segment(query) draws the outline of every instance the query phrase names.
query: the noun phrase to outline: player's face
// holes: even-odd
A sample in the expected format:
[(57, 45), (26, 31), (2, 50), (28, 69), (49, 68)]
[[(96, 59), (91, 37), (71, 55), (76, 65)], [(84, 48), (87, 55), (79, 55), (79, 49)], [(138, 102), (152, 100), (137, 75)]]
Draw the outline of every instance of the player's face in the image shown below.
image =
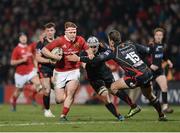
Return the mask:
[(88, 47), (92, 50), (93, 54), (96, 54), (97, 52), (99, 47), (96, 45), (92, 45)]
[(46, 37), (51, 39), (54, 38), (55, 32), (56, 32), (54, 28), (55, 27), (50, 27), (52, 28), (46, 28), (45, 31)]
[(74, 29), (68, 28), (65, 32), (66, 37), (71, 41), (74, 41), (76, 37), (77, 34), (77, 30), (73, 28)]
[(113, 52), (115, 48), (114, 47), (114, 42), (108, 38), (109, 46), (111, 50), (112, 48)]
[(157, 31), (154, 35), (155, 42), (158, 43), (162, 43), (163, 37), (163, 33), (161, 31)]
[(27, 36), (25, 35), (21, 35), (19, 38), (20, 43), (22, 44), (26, 44), (27, 42)]

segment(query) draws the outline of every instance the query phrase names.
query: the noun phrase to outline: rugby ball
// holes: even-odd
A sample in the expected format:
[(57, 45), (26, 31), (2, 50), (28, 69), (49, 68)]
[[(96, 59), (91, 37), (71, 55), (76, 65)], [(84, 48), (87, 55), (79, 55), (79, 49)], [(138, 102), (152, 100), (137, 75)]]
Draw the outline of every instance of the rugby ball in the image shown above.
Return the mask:
[(63, 53), (63, 52), (62, 48), (58, 47), (57, 47), (51, 50), (52, 55), (53, 54), (62, 55)]

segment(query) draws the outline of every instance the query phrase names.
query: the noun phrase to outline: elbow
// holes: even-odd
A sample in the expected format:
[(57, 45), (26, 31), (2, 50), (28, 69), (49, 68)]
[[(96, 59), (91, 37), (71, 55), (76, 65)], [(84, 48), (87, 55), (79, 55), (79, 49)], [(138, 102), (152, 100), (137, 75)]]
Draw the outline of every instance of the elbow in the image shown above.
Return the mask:
[(14, 66), (15, 65), (14, 61), (11, 60), (10, 63), (10, 65)]

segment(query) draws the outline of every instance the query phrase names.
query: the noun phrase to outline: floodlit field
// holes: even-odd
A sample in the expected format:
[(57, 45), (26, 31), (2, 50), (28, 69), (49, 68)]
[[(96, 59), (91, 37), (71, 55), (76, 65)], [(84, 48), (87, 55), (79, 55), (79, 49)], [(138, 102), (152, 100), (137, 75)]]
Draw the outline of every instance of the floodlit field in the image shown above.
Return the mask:
[[(67, 122), (59, 122), (59, 105), (52, 105), (52, 111), (57, 116), (54, 118), (46, 118), (42, 115), (43, 111), (41, 106), (34, 107), (31, 105), (18, 105), (17, 112), (11, 112), (9, 105), (0, 105), (0, 131), (17, 131), (15, 132), (24, 131), (43, 131), (47, 132), (52, 131), (57, 132), (74, 131), (72, 132), (81, 131), (83, 132), (88, 131), (92, 132), (97, 131), (105, 131), (109, 132), (120, 131), (156, 131), (160, 132), (167, 131), (165, 132), (172, 131), (180, 131), (180, 106), (171, 106), (176, 111), (172, 114), (168, 114), (169, 122), (161, 122), (157, 121), (157, 115), (152, 107), (148, 106), (143, 106), (142, 111), (131, 119), (127, 119), (123, 122), (117, 121), (106, 109), (103, 105), (73, 105), (68, 117), (69, 121)], [(122, 114), (126, 114), (129, 109), (127, 106), (120, 106), (119, 109)]]

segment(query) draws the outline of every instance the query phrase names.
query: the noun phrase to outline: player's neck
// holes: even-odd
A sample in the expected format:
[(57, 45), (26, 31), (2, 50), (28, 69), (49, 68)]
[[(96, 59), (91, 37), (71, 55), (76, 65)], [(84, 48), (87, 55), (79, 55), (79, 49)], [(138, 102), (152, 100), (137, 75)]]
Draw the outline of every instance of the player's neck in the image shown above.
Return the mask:
[(23, 43), (19, 43), (18, 46), (23, 47), (23, 48), (28, 46), (26, 45), (28, 44)]
[(76, 40), (70, 40), (65, 34), (64, 37), (68, 42), (74, 42)]
[(52, 42), (54, 40), (54, 36), (53, 38), (47, 38), (49, 37), (46, 38), (48, 42)]

